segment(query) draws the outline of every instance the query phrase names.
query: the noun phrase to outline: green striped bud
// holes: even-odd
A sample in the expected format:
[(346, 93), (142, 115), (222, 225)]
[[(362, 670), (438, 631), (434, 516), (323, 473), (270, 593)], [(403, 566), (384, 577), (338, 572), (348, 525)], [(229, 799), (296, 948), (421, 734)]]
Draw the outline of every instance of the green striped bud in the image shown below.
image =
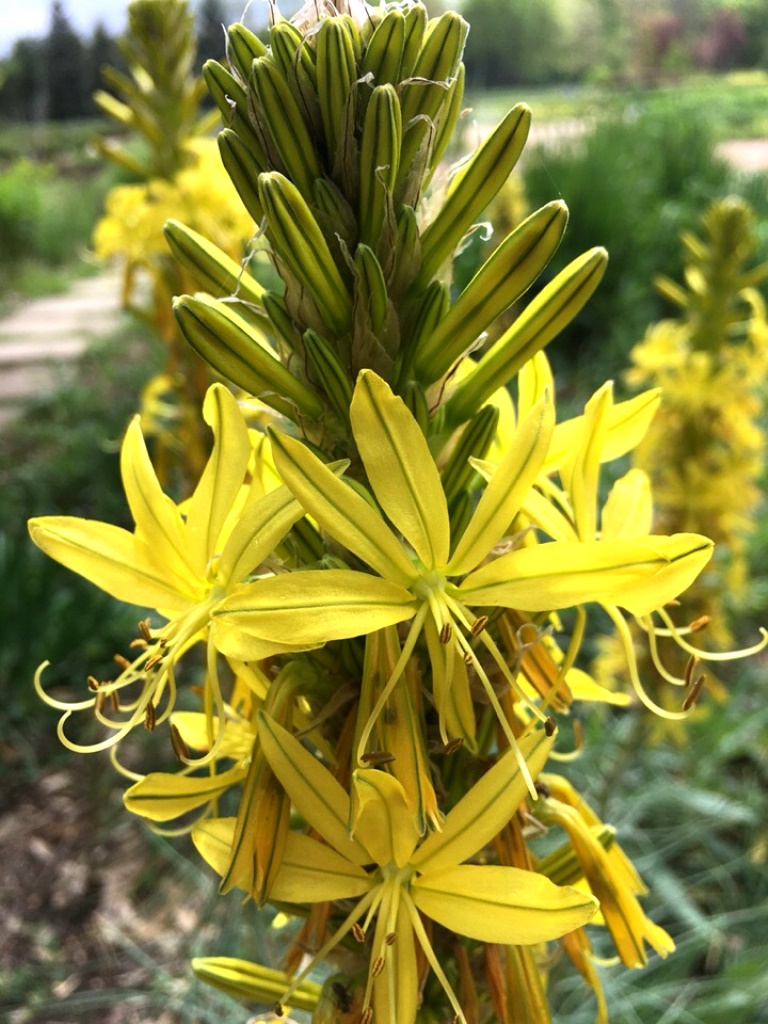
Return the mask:
[(464, 428), (442, 471), (441, 476), (446, 497), (450, 505), (458, 495), (469, 489), (473, 478), (478, 481), (481, 479), (469, 461), (472, 458), (484, 459), (494, 438), (499, 418), (499, 411), (495, 406), (489, 405), (483, 407)]
[(254, 158), (252, 149), (244, 143), (239, 135), (230, 129), (224, 129), (218, 136), (218, 144), (222, 162), (247, 211), (258, 225), (263, 220), (264, 214), (258, 192), (258, 180), (263, 168)]
[(363, 56), (361, 76), (371, 74), (373, 87), (398, 83), (405, 40), (406, 21), (402, 11), (396, 8), (387, 12), (374, 31)]
[(468, 229), (488, 206), (504, 185), (518, 160), (527, 139), (531, 117), (529, 108), (524, 104), (518, 104), (507, 115), (451, 180), (445, 199), (435, 218), (422, 233), (422, 268), (419, 280), (424, 284), (431, 280), (441, 266), (451, 255)]
[(381, 234), (388, 206), (392, 209), (392, 196), (397, 178), (400, 150), (402, 143), (402, 126), (400, 106), (395, 89), (390, 84), (374, 88), (365, 114), (360, 151), (360, 206), (359, 210), (360, 240), (369, 245), (375, 245)]
[(349, 116), (347, 107), (354, 102), (353, 84), (358, 78), (355, 56), (354, 38), (346, 19), (329, 18), (322, 21), (317, 38), (317, 92), (326, 142), (329, 167), (334, 168), (339, 160), (339, 145)]
[(411, 366), (414, 355), (425, 341), (430, 337), (447, 314), (450, 304), (450, 290), (445, 282), (434, 280), (407, 310), (408, 314), (403, 325), (404, 343), (400, 358), (401, 366), (398, 379), (401, 383), (411, 378)]
[(257, 97), (259, 118), (265, 124), (271, 141), (288, 176), (306, 198), (311, 198), (314, 181), (322, 175), (311, 134), (294, 94), (274, 61), (268, 57), (254, 60), (251, 79)]
[(263, 171), (267, 169), (268, 163), (262, 142), (257, 134), (248, 112), (248, 96), (244, 87), (229, 71), (216, 61), (210, 60), (203, 65), (203, 75), (209, 91), (221, 113), (224, 126), (238, 134), (245, 145), (251, 150), (253, 159)]
[(422, 47), (412, 74), (413, 80), (403, 87), (401, 98), (404, 139), (401, 157), (400, 180), (406, 176), (419, 150), (448, 95), (448, 88), (457, 71), (461, 59), (468, 29), (467, 23), (457, 14), (450, 12), (429, 22)]
[(535, 212), (506, 237), (477, 272), (432, 335), (419, 345), (416, 355), (416, 373), (425, 383), (431, 383), (445, 374), (454, 362), (465, 354), (495, 319), (524, 293), (542, 271), (560, 243), (568, 220), (567, 206), (561, 201), (555, 201)]
[(190, 228), (171, 218), (164, 226), (164, 235), (174, 256), (179, 263), (193, 278), (197, 286), (216, 297), (235, 296), (245, 302), (261, 305), (265, 289), (253, 278), (245, 267), (231, 258), (217, 246)]
[(288, 350), (292, 352), (297, 350), (301, 337), (300, 333), (297, 328), (287, 309), (284, 299), (272, 292), (266, 291), (263, 296), (262, 303), (270, 321), (279, 339), (287, 346)]
[(324, 393), (330, 406), (343, 422), (349, 423), (349, 412), (353, 391), (351, 379), (328, 342), (313, 330), (307, 330), (303, 337), (305, 349), (319, 389)]
[(608, 260), (608, 253), (602, 248), (596, 247), (574, 260), (546, 285), (521, 313), (510, 327), (479, 361), (475, 369), (459, 383), (444, 408), (446, 426), (455, 426), (472, 416), (500, 385), (510, 380), (536, 353), (544, 348), (580, 311), (589, 299), (602, 279)]
[[(293, 981), (293, 977), (283, 972), (233, 957), (205, 957), (191, 959), (191, 965), (194, 973), (203, 982), (233, 997), (273, 1005), (281, 1000)], [(319, 1002), (322, 990), (320, 985), (304, 980), (292, 989), (291, 1006), (297, 1009), (312, 1012)]]
[(402, 397), (405, 404), (418, 424), (422, 432), (426, 437), (429, 427), (429, 404), (424, 390), (418, 382), (414, 381), (408, 381), (403, 391)]
[(458, 69), (448, 88), (447, 96), (443, 103), (437, 119), (436, 129), (429, 157), (429, 179), (437, 167), (450, 143), (463, 108), (465, 79), (466, 74), (463, 62)]
[(412, 77), (421, 49), (427, 28), (428, 18), (426, 8), (420, 4), (416, 4), (405, 10), (405, 26), (403, 46), (399, 76), (399, 80), (402, 82)]
[(334, 333), (344, 334), (350, 329), (352, 317), (352, 305), (351, 298), (323, 235), (307, 204), (296, 186), (281, 174), (272, 171), (259, 177), (259, 195), (267, 220), (268, 234), (277, 254), (286, 264), (300, 282), (307, 288), (324, 320)]
[(381, 266), (372, 249), (362, 244), (357, 247), (354, 258), (357, 274), (355, 282), (356, 304), (366, 311), (374, 334), (380, 336), (386, 322), (388, 311), (388, 297), (385, 279)]
[(234, 23), (226, 30), (229, 42), (229, 56), (230, 64), (236, 69), (244, 83), (249, 81), (253, 60), (264, 56), (267, 52), (266, 46), (257, 36), (241, 23)]
[(173, 310), (182, 332), (194, 350), (221, 375), (284, 414), (294, 418), (295, 414), (294, 406), (303, 414), (316, 419), (322, 412), (322, 401), (283, 366), (275, 356), (268, 339), (227, 304), (201, 294), (197, 296), (182, 296), (174, 300)]

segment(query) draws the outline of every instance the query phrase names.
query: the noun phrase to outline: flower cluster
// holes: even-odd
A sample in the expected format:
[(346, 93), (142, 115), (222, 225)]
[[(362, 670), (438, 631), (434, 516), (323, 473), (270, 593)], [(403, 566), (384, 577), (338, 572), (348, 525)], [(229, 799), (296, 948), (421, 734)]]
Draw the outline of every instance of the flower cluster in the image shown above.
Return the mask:
[[(91, 695), (71, 703), (38, 691), (63, 713), (59, 735), (75, 750), (111, 749), (138, 724), (165, 735), (180, 767), (134, 776), (125, 805), (158, 825), (179, 820), (222, 882), (302, 923), (286, 927), (285, 970), (224, 958), (204, 958), (193, 965), (205, 981), (272, 1006), (275, 1019), (292, 1007), (312, 1011), (314, 1021), (407, 1024), (445, 1018), (445, 1003), (461, 1024), (486, 1018), (546, 1020), (545, 944), (558, 940), (603, 1003), (585, 925), (598, 920), (628, 967), (646, 963), (646, 944), (665, 956), (674, 944), (639, 907), (644, 886), (613, 836), (562, 776), (543, 773), (557, 740), (557, 719), (580, 700), (627, 704), (629, 695), (603, 690), (576, 664), (589, 605), (603, 606), (623, 639), (637, 693), (644, 697), (629, 637), (628, 616), (657, 634), (653, 623), (711, 559), (712, 540), (695, 532), (654, 533), (648, 477), (632, 470), (599, 502), (599, 467), (635, 448), (647, 431), (659, 400), (655, 391), (618, 403), (606, 384), (577, 417), (558, 421), (544, 345), (577, 313), (599, 282), (607, 254), (595, 248), (558, 273), (486, 350), (484, 335), (533, 282), (557, 248), (568, 216), (561, 201), (539, 209), (503, 238), (463, 291), (454, 296), (444, 274), (454, 250), (506, 181), (524, 145), (531, 113), (517, 105), (470, 158), (452, 170), (440, 203), (428, 195), (462, 108), (464, 21), (452, 12), (430, 20), (421, 3), (311, 2), (292, 21), (274, 20), (267, 46), (239, 23), (228, 29), (230, 65), (208, 62), (204, 75), (226, 121), (219, 142), (224, 163), (250, 215), (263, 227), (284, 288), (271, 292), (211, 241), (177, 223), (166, 228), (175, 256), (208, 292), (176, 298), (175, 316), (190, 345), (249, 398), (239, 402), (222, 383), (211, 386), (203, 409), (215, 441), (192, 495), (178, 503), (163, 492), (135, 420), (121, 450), (123, 480), (135, 531), (68, 517), (40, 517), (29, 528), (42, 550), (120, 599), (156, 611), (140, 623), (133, 661), (119, 654), (117, 679), (89, 681)], [(88, 745), (70, 738), (70, 715), (90, 708), (109, 735)], [(337, 970), (321, 990), (307, 976), (319, 962)], [(249, 429), (243, 411), (257, 402), (261, 429)], [(542, 849), (537, 838), (560, 829), (562, 843)], [(687, 645), (682, 633), (669, 626), (669, 641)]]

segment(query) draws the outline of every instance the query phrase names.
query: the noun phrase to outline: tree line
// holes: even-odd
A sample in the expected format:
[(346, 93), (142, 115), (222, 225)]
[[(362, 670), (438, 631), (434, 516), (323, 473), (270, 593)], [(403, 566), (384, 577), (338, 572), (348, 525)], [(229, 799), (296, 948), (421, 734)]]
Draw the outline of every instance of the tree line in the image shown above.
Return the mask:
[[(23, 38), (16, 41), (9, 56), (0, 63), (0, 118), (12, 121), (63, 121), (93, 117), (98, 113), (91, 97), (96, 89), (104, 89), (105, 85), (101, 78), (101, 68), (107, 64), (124, 71), (126, 67), (117, 37), (112, 36), (103, 24), (97, 24), (90, 37), (84, 38), (74, 29), (62, 0), (53, 0), (48, 34), (42, 38)], [(224, 54), (224, 35), (221, 26), (228, 22), (228, 14), (223, 0), (203, 0), (196, 9), (199, 65), (209, 58), (221, 59)]]
[(598, 84), (654, 86), (692, 71), (708, 72), (768, 66), (768, 4), (761, 0), (624, 0), (464, 0), (460, 9), (471, 25), (465, 56), (468, 85), (480, 89), (537, 84), (592, 81)]

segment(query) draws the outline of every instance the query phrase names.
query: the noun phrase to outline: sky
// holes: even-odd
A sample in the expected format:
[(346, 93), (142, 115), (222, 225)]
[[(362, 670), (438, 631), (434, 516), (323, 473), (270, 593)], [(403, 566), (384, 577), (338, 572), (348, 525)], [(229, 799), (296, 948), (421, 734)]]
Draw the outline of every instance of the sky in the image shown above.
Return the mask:
[[(52, 0), (0, 0), (0, 56), (7, 56), (16, 39), (23, 37), (44, 37), (49, 31)], [(63, 0), (64, 9), (71, 23), (77, 32), (84, 36), (90, 35), (98, 21), (102, 22), (112, 34), (122, 33), (127, 23), (126, 11), (128, 0)], [(248, 24), (252, 26), (260, 14), (267, 9), (266, 0), (253, 0), (253, 18), (249, 17)], [(224, 7), (233, 9), (239, 17), (239, 10), (245, 7), (246, 1), (228, 0)]]

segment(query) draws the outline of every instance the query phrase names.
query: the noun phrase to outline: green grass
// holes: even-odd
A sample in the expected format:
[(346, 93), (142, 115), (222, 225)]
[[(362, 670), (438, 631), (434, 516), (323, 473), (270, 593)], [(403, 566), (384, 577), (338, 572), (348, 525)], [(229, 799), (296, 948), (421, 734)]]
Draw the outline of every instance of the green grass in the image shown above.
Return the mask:
[(602, 119), (607, 116), (617, 116), (674, 112), (681, 117), (696, 115), (705, 116), (714, 140), (768, 137), (768, 72), (753, 71), (708, 76), (696, 75), (659, 89), (619, 89), (603, 90), (591, 85), (571, 86), (542, 89), (523, 87), (468, 96), (468, 103), (472, 108), (472, 116), (482, 124), (496, 123), (516, 102), (524, 101), (531, 107), (535, 124), (581, 119)]

